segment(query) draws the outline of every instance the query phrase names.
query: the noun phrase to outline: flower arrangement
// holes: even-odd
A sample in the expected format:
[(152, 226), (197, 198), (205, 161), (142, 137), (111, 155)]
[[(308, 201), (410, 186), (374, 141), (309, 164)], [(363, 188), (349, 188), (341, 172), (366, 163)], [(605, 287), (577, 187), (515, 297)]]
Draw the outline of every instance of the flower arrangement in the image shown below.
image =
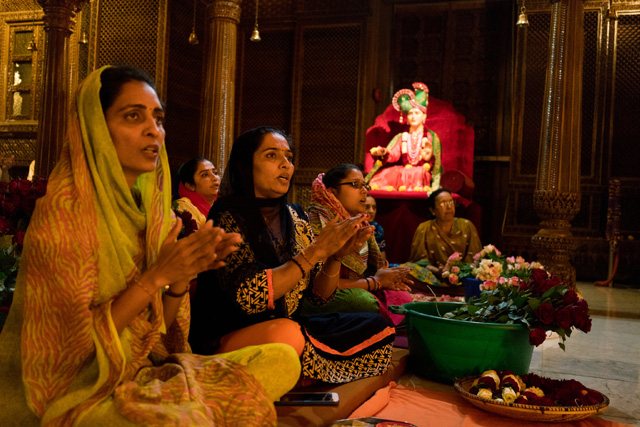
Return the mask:
[(520, 324), (526, 325), (530, 329), (529, 344), (537, 346), (544, 342), (547, 331), (556, 332), (563, 341), (558, 344), (564, 351), (566, 338), (570, 336), (574, 328), (587, 333), (591, 330), (592, 321), (589, 315), (587, 301), (579, 298), (575, 291), (565, 286), (557, 276), (551, 275), (543, 269), (532, 269), (529, 274), (529, 281), (524, 281), (515, 276), (485, 282), (479, 296), (469, 298), (466, 305), (444, 315), (442, 317), (468, 321), (491, 323)]
[(597, 391), (587, 388), (581, 383), (575, 380), (557, 380), (541, 377), (532, 373), (521, 376), (515, 375), (510, 371), (506, 370), (499, 373), (493, 370), (483, 372), (481, 376), (475, 380), (469, 392), (483, 398), (510, 403), (544, 406), (557, 406), (568, 407), (597, 405), (604, 401), (604, 396)]
[(458, 252), (454, 252), (448, 259), (443, 269), (442, 278), (454, 286), (460, 285), (462, 280), (473, 275), (473, 268), (471, 264), (463, 262), (461, 254)]
[(11, 304), (25, 233), (35, 206), (36, 200), (46, 193), (47, 180), (42, 178), (32, 181), (24, 179), (0, 183), (0, 307), (6, 307)]
[(8, 183), (0, 183), (0, 236), (12, 236), (12, 243), (15, 244), (15, 251), (19, 254), (21, 251), (25, 233), (35, 206), (35, 201), (46, 193), (46, 179), (41, 178), (33, 181), (25, 180), (27, 179), (15, 180)]

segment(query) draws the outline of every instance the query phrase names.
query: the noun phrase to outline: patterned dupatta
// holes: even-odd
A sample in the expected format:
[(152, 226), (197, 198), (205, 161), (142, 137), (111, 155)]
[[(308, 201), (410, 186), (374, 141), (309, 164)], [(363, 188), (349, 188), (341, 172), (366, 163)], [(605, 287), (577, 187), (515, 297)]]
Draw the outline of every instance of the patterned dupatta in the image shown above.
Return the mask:
[[(111, 303), (118, 294), (134, 284), (146, 267), (153, 263), (173, 220), (170, 213), (171, 193), (167, 155), (163, 144), (156, 171), (139, 176), (132, 190), (128, 187), (107, 127), (99, 98), (103, 67), (90, 75), (81, 85), (70, 115), (67, 139), (58, 162), (50, 176), (46, 195), (38, 201), (26, 236), (13, 305), (0, 341), (2, 365), (18, 367), (4, 384), (19, 387), (10, 392), (0, 389), (5, 399), (11, 397), (26, 404), (46, 423), (56, 425), (67, 424), (112, 394), (118, 384), (132, 378), (141, 366), (150, 364), (148, 357), (154, 347), (162, 356), (168, 353), (160, 341), (164, 328), (161, 294), (157, 293), (147, 309), (139, 314), (119, 336), (111, 317)], [(184, 337), (188, 336), (188, 298), (171, 328), (182, 328)], [(182, 340), (182, 351), (187, 348), (186, 340)], [(12, 352), (8, 348), (23, 349)]]
[[(325, 224), (338, 215), (339, 221), (350, 218), (351, 216), (332, 192), (327, 189), (323, 182), (324, 172), (316, 178), (312, 184), (311, 201), (309, 212), (309, 217), (314, 233), (318, 234)], [(368, 267), (372, 263), (376, 266), (375, 271), (384, 267), (382, 256), (374, 237), (373, 235), (361, 248), (358, 252), (354, 252), (346, 256), (342, 260), (343, 266), (356, 273), (359, 278), (363, 276)], [(349, 276), (353, 279), (357, 278)]]

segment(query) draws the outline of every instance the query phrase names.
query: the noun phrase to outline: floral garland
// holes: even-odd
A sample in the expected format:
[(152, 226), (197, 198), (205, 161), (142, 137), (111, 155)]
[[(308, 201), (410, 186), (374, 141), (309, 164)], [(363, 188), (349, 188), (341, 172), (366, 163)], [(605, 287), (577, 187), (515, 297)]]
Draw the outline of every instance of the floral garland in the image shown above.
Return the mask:
[(556, 406), (569, 407), (598, 405), (604, 401), (604, 396), (598, 391), (586, 388), (583, 384), (575, 380), (556, 380), (542, 377), (532, 373), (526, 374), (521, 377), (508, 370), (503, 371), (499, 374), (494, 369), (482, 373), (480, 377), (474, 381), (469, 392), (480, 397), (501, 402), (545, 406)]

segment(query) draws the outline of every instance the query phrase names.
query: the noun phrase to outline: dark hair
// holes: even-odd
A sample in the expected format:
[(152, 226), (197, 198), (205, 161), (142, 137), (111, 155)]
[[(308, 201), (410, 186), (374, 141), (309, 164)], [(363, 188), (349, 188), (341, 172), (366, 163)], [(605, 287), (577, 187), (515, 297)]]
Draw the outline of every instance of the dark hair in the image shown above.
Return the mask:
[(178, 181), (184, 184), (190, 184), (195, 185), (194, 177), (200, 163), (206, 161), (210, 161), (209, 159), (202, 157), (197, 157), (189, 160), (183, 163), (178, 169), (177, 173)]
[(350, 164), (340, 164), (333, 167), (328, 171), (325, 174), (322, 181), (326, 188), (337, 188), (337, 186), (352, 170), (361, 171), (356, 165)]
[(133, 81), (138, 81), (146, 83), (156, 91), (155, 82), (143, 71), (137, 68), (130, 66), (113, 66), (103, 70), (100, 76), (101, 80), (101, 86), (99, 95), (103, 113), (111, 106), (116, 98), (119, 94), (123, 85), (128, 82)]
[(427, 207), (431, 209), (435, 209), (435, 200), (438, 195), (445, 192), (450, 194), (451, 196), (451, 191), (445, 188), (439, 188), (431, 193), (431, 194), (427, 200)]
[(255, 199), (253, 175), (253, 156), (264, 139), (266, 135), (273, 134), (277, 134), (283, 136), (286, 140), (290, 148), (293, 149), (293, 141), (284, 131), (273, 127), (265, 126), (260, 126), (245, 132), (238, 136), (233, 144), (228, 162), (222, 180), (220, 188), (220, 197), (235, 196), (248, 197), (246, 198)]

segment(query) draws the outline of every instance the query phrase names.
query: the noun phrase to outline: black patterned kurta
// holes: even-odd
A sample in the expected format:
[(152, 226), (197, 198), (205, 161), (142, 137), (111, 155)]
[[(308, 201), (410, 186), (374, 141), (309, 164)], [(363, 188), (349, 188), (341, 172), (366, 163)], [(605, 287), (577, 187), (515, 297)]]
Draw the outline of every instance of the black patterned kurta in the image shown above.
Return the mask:
[[(315, 304), (327, 303), (313, 291), (312, 282), (322, 267), (320, 262), (288, 292), (276, 301), (272, 299), (271, 268), (258, 260), (246, 237), (246, 230), (243, 219), (229, 211), (223, 211), (214, 217), (214, 223), (228, 232), (237, 232), (243, 236), (243, 243), (226, 259), (227, 265), (221, 269), (204, 273), (199, 276), (197, 289), (192, 306), (192, 330), (190, 341), (195, 352), (209, 353), (214, 351), (220, 338), (231, 332), (266, 320), (278, 318), (289, 318), (299, 322), (306, 339), (302, 356), (303, 376), (333, 383), (341, 383), (384, 373), (389, 365), (395, 330), (383, 317), (375, 313), (339, 313), (306, 317), (298, 316), (299, 302), (304, 298)], [(282, 264), (313, 243), (313, 235), (305, 214), (296, 205), (287, 205), (290, 221), (287, 228), (292, 236), (291, 243), (274, 248)], [(286, 253), (282, 253), (282, 248), (292, 248)]]

